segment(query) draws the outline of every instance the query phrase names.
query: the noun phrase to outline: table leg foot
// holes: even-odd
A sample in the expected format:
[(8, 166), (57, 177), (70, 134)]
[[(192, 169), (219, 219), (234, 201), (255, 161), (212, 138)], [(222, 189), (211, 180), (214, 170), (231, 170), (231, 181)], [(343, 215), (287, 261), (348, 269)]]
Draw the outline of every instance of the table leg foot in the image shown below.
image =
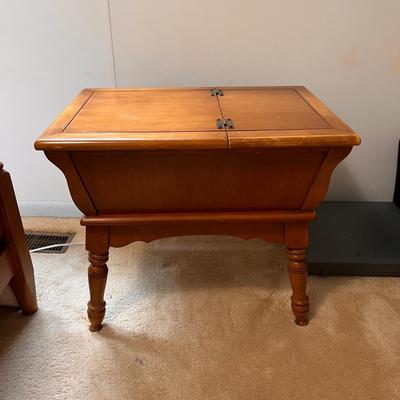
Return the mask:
[(89, 258), (90, 264), (88, 270), (88, 275), (90, 295), (90, 300), (88, 304), (87, 312), (90, 323), (90, 331), (95, 332), (101, 329), (103, 320), (105, 315), (105, 307), (104, 294), (108, 272), (108, 268), (106, 264), (108, 260), (108, 253), (98, 254), (89, 253)]
[(38, 307), (35, 290), (35, 284), (32, 277), (28, 283), (29, 276), (28, 279), (23, 272), (17, 271), (13, 278), (12, 278), (10, 282), (10, 286), (21, 308), (22, 312), (26, 315), (30, 315), (34, 313), (38, 310)]
[(291, 304), (296, 324), (303, 326), (308, 325), (309, 299), (306, 293), (307, 277), (306, 248), (292, 249), (294, 248), (287, 248), (288, 258), (288, 270), (293, 292), (291, 299)]

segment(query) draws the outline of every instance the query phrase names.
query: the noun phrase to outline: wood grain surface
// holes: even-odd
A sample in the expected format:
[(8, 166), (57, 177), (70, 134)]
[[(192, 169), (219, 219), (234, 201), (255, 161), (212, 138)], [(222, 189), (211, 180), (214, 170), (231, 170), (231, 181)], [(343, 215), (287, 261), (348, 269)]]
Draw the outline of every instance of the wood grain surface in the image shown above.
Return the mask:
[[(315, 218), (315, 211), (325, 195), (334, 169), (360, 141), (359, 136), (304, 87), (285, 87), (223, 87), (218, 96), (212, 96), (209, 88), (132, 89), (95, 89), (83, 91), (35, 143), (37, 149), (44, 150), (48, 158), (64, 173), (74, 202), (85, 215), (81, 222), (86, 228), (86, 243), (90, 263), (88, 272), (90, 293), (88, 313), (92, 331), (100, 330), (105, 313), (104, 293), (108, 269), (107, 264), (109, 247), (121, 247), (138, 240), (148, 241), (171, 236), (194, 235), (232, 235), (247, 239), (258, 237), (268, 241), (283, 243), (287, 246), (289, 276), (293, 290), (292, 307), (297, 325), (308, 325), (309, 300), (306, 292), (307, 274), (306, 251), (308, 240), (308, 222)], [(224, 120), (232, 119), (232, 126), (217, 127), (217, 119)]]
[[(194, 149), (266, 147), (329, 146), (352, 146), (360, 143), (359, 137), (342, 121), (304, 87), (291, 86), (287, 87), (260, 87), (222, 88), (224, 96), (210, 96), (210, 88), (118, 89), (84, 89), (35, 143), (35, 147), (40, 150), (127, 149), (157, 150), (162, 149)], [(216, 122), (218, 118), (231, 118), (233, 122), (233, 129), (217, 129)]]
[(38, 310), (37, 301), (33, 267), (27, 244), (23, 227), (16, 200), (11, 178), (8, 172), (3, 169), (3, 165), (0, 161), (0, 291), (2, 291), (7, 284), (9, 284), (22, 310), (26, 314), (32, 314)]

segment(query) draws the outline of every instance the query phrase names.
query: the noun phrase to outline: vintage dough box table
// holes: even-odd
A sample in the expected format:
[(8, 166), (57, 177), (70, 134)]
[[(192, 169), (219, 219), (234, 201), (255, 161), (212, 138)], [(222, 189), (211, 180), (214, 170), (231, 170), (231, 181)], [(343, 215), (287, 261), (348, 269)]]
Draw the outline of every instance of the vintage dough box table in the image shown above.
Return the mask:
[(219, 88), (121, 89), (84, 89), (61, 114), (35, 143), (35, 149), (44, 151), (48, 159), (64, 172), (74, 202), (84, 215), (81, 222), (86, 228), (86, 248), (89, 252), (89, 279), (90, 297), (88, 313), (92, 331), (100, 330), (105, 313), (104, 291), (106, 286), (108, 251), (110, 246), (119, 248), (137, 240), (148, 241), (170, 236), (210, 234), (235, 235), (246, 239), (257, 237), (273, 242), (285, 243), (287, 247), (289, 275), (293, 291), (291, 302), (297, 325), (306, 325), (308, 321), (309, 301), (306, 293), (308, 222), (315, 219), (315, 211), (326, 193), (331, 175), (336, 165), (349, 154), (353, 146), (361, 142), (357, 135), (304, 87), (228, 87)]

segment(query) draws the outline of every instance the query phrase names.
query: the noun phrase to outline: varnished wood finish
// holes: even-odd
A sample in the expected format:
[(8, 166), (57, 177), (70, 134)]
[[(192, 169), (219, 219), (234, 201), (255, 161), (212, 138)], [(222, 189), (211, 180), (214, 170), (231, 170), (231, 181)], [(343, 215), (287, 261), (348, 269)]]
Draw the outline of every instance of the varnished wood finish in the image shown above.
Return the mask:
[(248, 89), (248, 90), (224, 88), (224, 96), (219, 97), (219, 101), (224, 114), (225, 118), (234, 118), (234, 126), (233, 131), (237, 130), (242, 131), (297, 130), (330, 129), (330, 125), (298, 93), (296, 88), (274, 89)]
[(51, 124), (46, 130), (45, 135), (57, 135), (65, 130), (71, 121), (76, 117), (79, 112), (94, 93), (96, 91), (93, 89), (83, 89), (78, 95), (65, 109)]
[(323, 161), (308, 192), (306, 197), (302, 206), (302, 210), (307, 211), (311, 211), (316, 209), (327, 192), (331, 176), (335, 167), (350, 153), (352, 147), (347, 146), (343, 147), (333, 147), (327, 152)]
[(289, 276), (293, 292), (291, 299), (292, 310), (295, 316), (295, 322), (299, 325), (303, 326), (308, 324), (309, 300), (306, 289), (307, 285), (307, 273), (306, 250), (308, 243), (308, 227), (306, 222), (287, 222), (285, 225), (285, 243), (287, 247), (288, 261), (288, 268)]
[(0, 293), (8, 283), (15, 295), (22, 310), (25, 314), (32, 314), (38, 310), (33, 268), (27, 245), (23, 228), (10, 176), (3, 168), (3, 164), (0, 161)]
[(173, 236), (196, 235), (228, 235), (240, 237), (244, 239), (261, 238), (267, 241), (277, 243), (285, 243), (286, 239), (285, 232), (285, 222), (307, 222), (315, 219), (314, 212), (233, 212), (207, 213), (203, 212), (195, 213), (149, 213), (117, 215), (105, 215), (83, 218), (80, 223), (87, 227), (109, 227), (109, 239), (111, 247), (121, 247), (138, 240), (149, 242), (158, 239)]
[(108, 271), (106, 263), (108, 260), (108, 253), (94, 254), (90, 252), (88, 257), (90, 264), (88, 270), (88, 275), (90, 294), (90, 300), (88, 304), (87, 314), (91, 324), (89, 329), (93, 332), (100, 330), (105, 314), (105, 306), (104, 295)]
[[(305, 197), (314, 180), (316, 172), (325, 158), (329, 148), (316, 148), (311, 151), (300, 149), (263, 149), (256, 152), (216, 150), (183, 152), (171, 151), (160, 152), (86, 151), (74, 151), (69, 153), (72, 161), (99, 214), (142, 212), (226, 211), (231, 210), (301, 210)], [(287, 195), (286, 185), (290, 181), (291, 195)], [(301, 159), (301, 168), (298, 167)]]
[(98, 216), (90, 217), (86, 217), (81, 220), (81, 224), (85, 226), (113, 226), (153, 224), (164, 223), (162, 224), (174, 223), (178, 220), (182, 223), (199, 223), (203, 222), (212, 223), (241, 223), (245, 222), (252, 223), (271, 223), (294, 222), (305, 222), (314, 220), (316, 217), (315, 212), (260, 212), (220, 212), (216, 213), (210, 212), (205, 212), (187, 213), (183, 212), (177, 213), (146, 213), (132, 214), (105, 214)]
[(216, 101), (210, 101), (210, 94), (208, 90), (201, 89), (176, 90), (172, 91), (153, 89), (149, 97), (149, 92), (137, 90), (126, 90), (112, 91), (96, 90), (84, 106), (79, 114), (79, 118), (74, 118), (64, 131), (66, 133), (80, 133), (136, 132), (175, 132), (188, 131), (192, 132), (217, 131), (215, 121), (220, 115), (220, 110)]
[(140, 241), (149, 242), (161, 238), (192, 235), (226, 235), (239, 237), (245, 239), (260, 238), (273, 243), (282, 243), (285, 237), (284, 224), (280, 223), (239, 223), (235, 222), (217, 223), (197, 222), (199, 223), (182, 223), (178, 218), (174, 223), (143, 224), (134, 228), (126, 225), (110, 227), (110, 246), (115, 247), (121, 247), (129, 244), (135, 241)]
[[(298, 325), (305, 325), (308, 321), (308, 313), (306, 248), (308, 243), (308, 222), (315, 218), (315, 211), (325, 195), (334, 167), (361, 141), (354, 132), (304, 87), (285, 87), (223, 88), (224, 96), (210, 96), (210, 88), (140, 89), (90, 89), (83, 91), (40, 138), (34, 143), (37, 149), (44, 150), (48, 158), (61, 169), (66, 177), (74, 202), (85, 215), (81, 222), (86, 228), (86, 241), (90, 264), (89, 275), (90, 298), (88, 313), (92, 331), (100, 329), (105, 311), (104, 293), (107, 275), (108, 247), (121, 247), (138, 240), (149, 241), (164, 237), (184, 235), (215, 234), (233, 235), (246, 239), (258, 237), (268, 241), (287, 244), (288, 268), (293, 291), (292, 308)], [(216, 129), (217, 118), (232, 118), (233, 128)]]
[(73, 201), (84, 215), (97, 215), (97, 211), (93, 202), (89, 194), (82, 181), (82, 179), (75, 167), (69, 153), (65, 152), (49, 151), (45, 153), (47, 158), (63, 172), (66, 178)]
[[(292, 86), (288, 87), (259, 87), (223, 88), (227, 93), (222, 98), (209, 96), (209, 88), (119, 89), (85, 89), (78, 96), (42, 135), (35, 143), (35, 148), (39, 150), (89, 150), (100, 149), (117, 150), (204, 149), (217, 148), (292, 147), (351, 146), (360, 144), (360, 138), (304, 87)], [(215, 118), (233, 118), (235, 128), (226, 133), (215, 129)], [(275, 93), (284, 100), (274, 102)], [(242, 106), (251, 114), (240, 111)], [(228, 111), (239, 113), (234, 115), (228, 115)], [(138, 98), (142, 99), (138, 110)], [(244, 96), (252, 100), (247, 101), (243, 100)], [(246, 94), (238, 97), (237, 92)], [(193, 119), (188, 115), (193, 111)], [(221, 110), (218, 116), (218, 104)], [(248, 125), (244, 125), (246, 116)], [(230, 91), (236, 96), (229, 96)], [(225, 103), (229, 109), (224, 110)]]
[(299, 325), (303, 326), (308, 324), (309, 300), (307, 293), (306, 295), (307, 274), (306, 253), (306, 249), (304, 248), (297, 249), (287, 248), (288, 258), (288, 270), (293, 292), (291, 299), (292, 310), (296, 318), (295, 322)]
[(86, 248), (89, 253), (89, 257), (88, 278), (90, 294), (90, 299), (88, 303), (87, 313), (90, 321), (90, 330), (93, 332), (100, 330), (105, 315), (106, 303), (104, 300), (104, 295), (108, 272), (107, 262), (108, 260), (109, 238), (109, 228), (102, 226), (100, 227), (88, 227), (86, 230)]

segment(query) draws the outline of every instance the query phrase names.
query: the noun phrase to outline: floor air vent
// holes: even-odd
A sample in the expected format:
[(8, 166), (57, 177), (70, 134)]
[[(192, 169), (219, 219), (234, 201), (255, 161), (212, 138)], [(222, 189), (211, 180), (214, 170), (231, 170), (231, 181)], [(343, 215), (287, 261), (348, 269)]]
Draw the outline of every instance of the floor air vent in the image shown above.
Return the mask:
[[(33, 250), (44, 247), (59, 244), (63, 244), (70, 243), (75, 235), (67, 233), (59, 234), (61, 233), (38, 232), (26, 232), (25, 234), (28, 245), (29, 250)], [(64, 253), (68, 250), (68, 246), (60, 246), (38, 251), (38, 253)]]

